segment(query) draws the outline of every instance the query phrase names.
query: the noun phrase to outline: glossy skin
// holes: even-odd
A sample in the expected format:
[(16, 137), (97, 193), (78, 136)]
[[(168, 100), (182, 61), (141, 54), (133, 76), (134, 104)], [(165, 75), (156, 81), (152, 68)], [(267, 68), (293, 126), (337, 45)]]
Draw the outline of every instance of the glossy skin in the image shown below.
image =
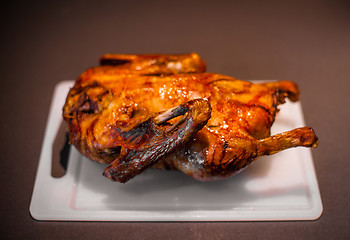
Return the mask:
[(182, 55), (139, 56), (133, 55), (107, 55), (101, 58), (102, 64), (120, 64), (116, 66), (108, 65), (90, 69), (82, 74), (70, 92), (63, 110), (63, 116), (68, 123), (71, 143), (84, 155), (98, 162), (112, 164), (105, 170), (104, 175), (114, 181), (125, 182), (150, 166), (160, 168), (177, 169), (198, 180), (207, 181), (226, 178), (242, 170), (259, 156), (272, 154), (287, 148), (299, 146), (313, 147), (317, 146), (317, 138), (312, 129), (307, 127), (270, 137), (270, 129), (274, 121), (278, 105), (284, 103), (285, 97), (297, 102), (299, 91), (293, 82), (284, 81), (260, 84), (255, 84), (219, 74), (205, 73), (205, 64), (196, 54)]

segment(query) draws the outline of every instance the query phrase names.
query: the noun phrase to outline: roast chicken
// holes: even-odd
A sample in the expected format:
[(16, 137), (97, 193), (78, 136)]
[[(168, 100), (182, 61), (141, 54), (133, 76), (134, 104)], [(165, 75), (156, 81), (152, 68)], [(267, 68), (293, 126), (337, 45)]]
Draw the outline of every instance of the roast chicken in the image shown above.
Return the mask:
[(69, 92), (63, 110), (63, 117), (68, 124), (68, 130), (70, 141), (80, 153), (96, 162), (108, 164), (103, 175), (112, 180), (124, 183), (151, 167), (156, 168), (178, 170), (200, 181), (209, 181), (227, 178), (241, 171), (260, 156), (273, 154), (286, 149), (299, 146), (308, 147), (317, 147), (318, 139), (311, 127), (304, 127), (271, 136), (270, 129), (278, 112), (278, 105), (284, 103), (286, 98), (297, 102), (299, 95), (299, 89), (295, 83), (288, 81), (281, 81), (257, 84), (214, 73), (207, 73), (205, 63), (198, 54), (168, 55), (129, 55), (107, 54), (100, 58), (100, 66), (87, 69), (77, 80)]

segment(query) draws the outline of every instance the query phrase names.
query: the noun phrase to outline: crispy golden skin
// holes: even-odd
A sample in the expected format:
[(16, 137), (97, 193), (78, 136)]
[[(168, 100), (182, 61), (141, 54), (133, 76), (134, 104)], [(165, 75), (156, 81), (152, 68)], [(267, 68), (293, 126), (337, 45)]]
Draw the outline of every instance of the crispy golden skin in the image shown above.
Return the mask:
[(318, 140), (313, 130), (307, 126), (270, 137), (270, 130), (278, 110), (277, 106), (288, 98), (292, 101), (297, 101), (299, 94), (298, 86), (290, 81), (285, 81), (257, 84), (214, 73), (205, 73), (205, 63), (197, 54), (175, 55), (110, 55), (101, 57), (101, 66), (89, 69), (81, 75), (69, 93), (63, 111), (63, 117), (67, 121), (71, 143), (84, 155), (97, 162), (111, 164), (105, 170), (104, 175), (114, 181), (125, 182), (150, 167), (177, 169), (198, 180), (205, 181), (227, 178), (243, 169), (259, 156), (272, 154), (288, 148), (299, 146), (316, 147)]

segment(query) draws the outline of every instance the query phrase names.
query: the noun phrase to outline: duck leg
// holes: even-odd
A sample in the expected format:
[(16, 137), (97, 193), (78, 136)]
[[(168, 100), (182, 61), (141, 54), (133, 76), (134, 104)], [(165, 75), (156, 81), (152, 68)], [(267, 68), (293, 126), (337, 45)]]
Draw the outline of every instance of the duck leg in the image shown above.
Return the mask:
[(315, 148), (318, 144), (318, 139), (314, 132), (313, 128), (307, 127), (302, 127), (289, 131), (274, 135), (270, 137), (260, 140), (258, 146), (258, 156), (267, 155), (271, 155), (281, 151), (289, 148), (301, 146), (306, 147), (311, 147)]

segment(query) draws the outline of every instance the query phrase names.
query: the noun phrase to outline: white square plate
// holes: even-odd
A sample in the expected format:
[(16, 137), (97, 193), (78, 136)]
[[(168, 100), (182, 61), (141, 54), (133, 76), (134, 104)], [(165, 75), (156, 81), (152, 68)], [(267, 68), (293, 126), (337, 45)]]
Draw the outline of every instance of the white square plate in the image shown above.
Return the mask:
[[(35, 183), (30, 209), (31, 215), (38, 220), (94, 221), (242, 221), (313, 220), (319, 218), (323, 210), (310, 149), (304, 148), (297, 148), (286, 150), (272, 156), (260, 158), (241, 173), (223, 181), (202, 183), (194, 180), (180, 172), (150, 169), (125, 184), (113, 183), (101, 175), (106, 166), (88, 160), (71, 147), (67, 171), (63, 177), (55, 178), (51, 176), (52, 145), (62, 120), (61, 113), (69, 88), (73, 85), (74, 81), (63, 81), (55, 88)], [(272, 130), (273, 134), (304, 126), (302, 111), (300, 102), (295, 103), (288, 102), (281, 107)]]

